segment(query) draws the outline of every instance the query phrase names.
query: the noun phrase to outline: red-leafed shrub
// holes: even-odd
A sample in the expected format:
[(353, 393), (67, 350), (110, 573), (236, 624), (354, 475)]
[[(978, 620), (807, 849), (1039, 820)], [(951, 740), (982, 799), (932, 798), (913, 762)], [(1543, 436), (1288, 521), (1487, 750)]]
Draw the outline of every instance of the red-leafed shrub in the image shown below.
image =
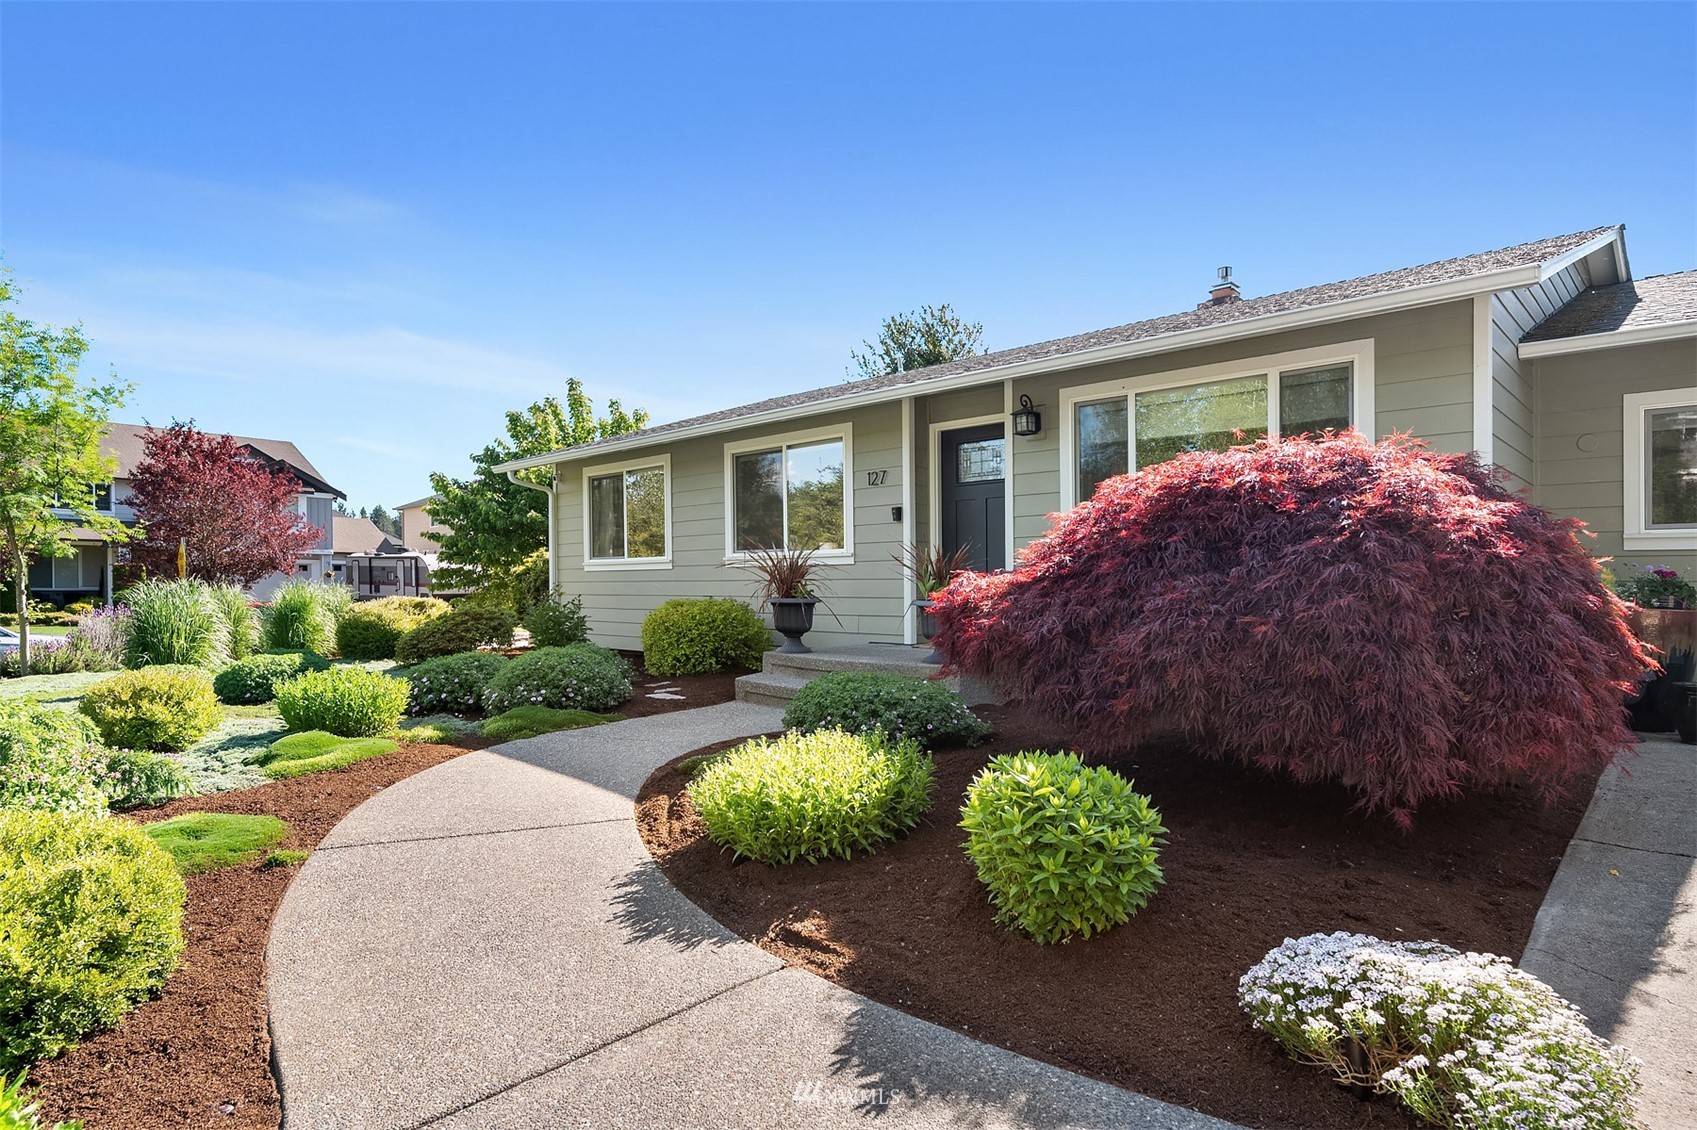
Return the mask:
[(1649, 663), (1569, 520), (1559, 520), (1503, 488), (1473, 456), (1435, 454), (1405, 436), (1374, 444), (1351, 432), (1318, 440), (1263, 441), (1219, 453), (1193, 453), (1108, 482), (1023, 552), (1015, 572), (958, 577), (937, 599), (938, 643), (954, 666), (987, 678), (1039, 714), (1067, 726), (1086, 750), (1103, 754), (1126, 750), (1151, 737), (1177, 733), (1208, 754), (1287, 773), (1300, 781), (1336, 780), (1407, 828), (1417, 804), (1480, 787), (1524, 781), (1553, 796), (1568, 778), (1607, 763), (1633, 740), (1623, 720), (1622, 693)]

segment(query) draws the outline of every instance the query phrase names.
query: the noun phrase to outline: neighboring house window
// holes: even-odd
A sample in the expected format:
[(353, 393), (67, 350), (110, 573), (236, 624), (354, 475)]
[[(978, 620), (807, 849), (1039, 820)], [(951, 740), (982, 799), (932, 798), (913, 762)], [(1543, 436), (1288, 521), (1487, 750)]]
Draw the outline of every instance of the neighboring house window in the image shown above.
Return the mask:
[(1688, 389), (1625, 395), (1623, 419), (1624, 539), (1628, 549), (1688, 548), (1697, 543), (1697, 400)]
[(626, 465), (590, 467), (585, 469), (585, 567), (665, 567), (670, 561), (670, 456), (660, 457)]
[(101, 588), (105, 564), (105, 547), (76, 546), (69, 555), (48, 558), (51, 569), (51, 589), (61, 591), (93, 591)]
[(726, 446), (727, 524), (727, 555), (742, 556), (750, 547), (816, 551), (824, 555), (847, 555), (852, 549), (851, 428), (846, 424), (826, 432), (801, 433)]
[[(112, 483), (107, 483), (95, 484), (91, 487), (93, 507), (97, 511), (110, 512), (112, 508)], [(55, 491), (54, 502), (55, 507), (63, 508), (63, 497)]]
[(1187, 451), (1220, 450), (1266, 436), (1288, 436), (1344, 429), (1358, 422), (1371, 432), (1372, 342), (1358, 342), (1321, 351), (1311, 350), (1250, 361), (1063, 390), (1063, 447), (1070, 455), (1067, 505), (1089, 499), (1105, 479), (1161, 463)]

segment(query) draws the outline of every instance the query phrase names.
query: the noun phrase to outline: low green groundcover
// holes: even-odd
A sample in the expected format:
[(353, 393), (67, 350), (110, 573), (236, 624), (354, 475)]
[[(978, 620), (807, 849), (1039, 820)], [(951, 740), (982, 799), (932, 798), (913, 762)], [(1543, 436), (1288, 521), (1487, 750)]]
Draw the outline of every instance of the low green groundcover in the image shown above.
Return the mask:
[(195, 812), (144, 826), (145, 833), (172, 857), (181, 872), (186, 875), (255, 862), (286, 836), (289, 827), (275, 816), (201, 812)]
[(617, 715), (610, 715), (575, 709), (559, 709), (537, 706), (520, 706), (484, 721), (481, 729), (485, 735), (499, 741), (512, 741), (557, 731), (598, 725), (619, 719)]
[(264, 751), (249, 758), (249, 763), (258, 765), (266, 776), (277, 780), (288, 779), (312, 773), (343, 768), (357, 762), (395, 752), (399, 747), (395, 741), (385, 738), (345, 738), (323, 731), (308, 731), (288, 735), (274, 742)]

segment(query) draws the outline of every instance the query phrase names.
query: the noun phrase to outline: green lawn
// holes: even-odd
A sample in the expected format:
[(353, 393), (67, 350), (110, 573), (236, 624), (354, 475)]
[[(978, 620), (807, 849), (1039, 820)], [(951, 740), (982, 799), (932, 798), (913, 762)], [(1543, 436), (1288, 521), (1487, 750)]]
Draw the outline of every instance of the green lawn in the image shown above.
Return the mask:
[(185, 875), (254, 862), (287, 835), (288, 826), (275, 816), (195, 812), (144, 826), (144, 831), (153, 841), (170, 854)]

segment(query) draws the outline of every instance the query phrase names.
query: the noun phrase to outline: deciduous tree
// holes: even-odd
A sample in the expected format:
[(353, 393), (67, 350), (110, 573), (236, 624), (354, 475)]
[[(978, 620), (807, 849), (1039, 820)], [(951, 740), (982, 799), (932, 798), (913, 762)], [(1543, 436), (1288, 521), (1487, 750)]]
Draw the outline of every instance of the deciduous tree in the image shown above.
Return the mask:
[(916, 311), (896, 314), (884, 319), (877, 341), (863, 341), (865, 353), (851, 350), (852, 365), (848, 371), (851, 379), (867, 378), (922, 368), (985, 352), (982, 346), (984, 329), (981, 323), (969, 323), (960, 318), (947, 303), (937, 307), (925, 306)]

